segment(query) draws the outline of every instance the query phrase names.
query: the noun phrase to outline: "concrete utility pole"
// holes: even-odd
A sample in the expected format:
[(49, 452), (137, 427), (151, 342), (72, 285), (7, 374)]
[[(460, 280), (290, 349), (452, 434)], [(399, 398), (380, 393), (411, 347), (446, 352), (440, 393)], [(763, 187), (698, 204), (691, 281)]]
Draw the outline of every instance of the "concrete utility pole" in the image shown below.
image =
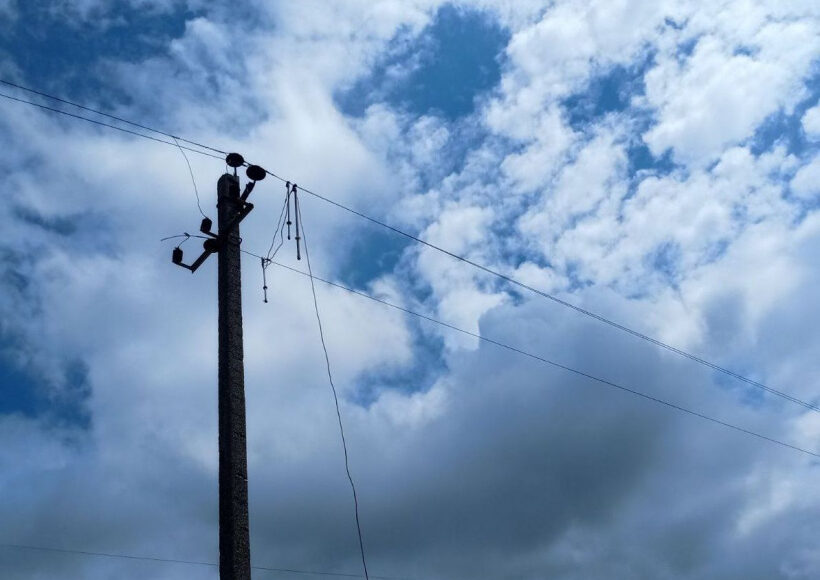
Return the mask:
[(223, 241), (218, 252), (219, 383), (218, 388), (219, 422), (219, 525), (220, 579), (225, 580), (250, 580), (250, 560), (245, 408), (241, 287), (241, 264), (239, 224), (235, 222), (245, 203), (240, 198), (238, 177), (225, 173), (218, 181), (218, 232)]
[(227, 173), (221, 176), (217, 184), (218, 234), (211, 233), (212, 221), (208, 218), (203, 218), (200, 231), (208, 236), (203, 245), (203, 253), (190, 265), (183, 263), (183, 251), (179, 246), (172, 251), (172, 262), (194, 273), (212, 253), (218, 253), (218, 400), (219, 464), (219, 522), (220, 580), (251, 580), (249, 529), (246, 424), (244, 381), (242, 312), (241, 295), (241, 261), (239, 224), (254, 207), (247, 200), (257, 181), (264, 179), (267, 171), (253, 164), (246, 167), (249, 180), (240, 196), (236, 168), (247, 165), (241, 155), (232, 152), (226, 159), (227, 165), (234, 168), (233, 175)]

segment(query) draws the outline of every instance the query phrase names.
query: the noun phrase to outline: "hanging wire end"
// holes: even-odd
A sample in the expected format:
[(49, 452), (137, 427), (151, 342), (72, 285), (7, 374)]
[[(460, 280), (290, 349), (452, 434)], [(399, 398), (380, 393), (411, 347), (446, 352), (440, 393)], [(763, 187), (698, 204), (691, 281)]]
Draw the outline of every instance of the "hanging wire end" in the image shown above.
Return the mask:
[(287, 240), (291, 240), (291, 227), (292, 223), (290, 213), (290, 204), (291, 188), (291, 184), (288, 180), (286, 183), (286, 207), (287, 205), (286, 214), (287, 236)]
[(273, 262), (269, 259), (264, 257), (260, 257), (263, 279), (263, 302), (268, 304), (268, 300), (267, 293), (268, 287), (266, 281), (266, 270), (269, 265)]
[(294, 204), (295, 223), (295, 227), (296, 235), (295, 235), (297, 254), (297, 260), (301, 260), (300, 242), (301, 238), (300, 233), (300, 209), (298, 203), (298, 193), (297, 186), (294, 182), (292, 189)]

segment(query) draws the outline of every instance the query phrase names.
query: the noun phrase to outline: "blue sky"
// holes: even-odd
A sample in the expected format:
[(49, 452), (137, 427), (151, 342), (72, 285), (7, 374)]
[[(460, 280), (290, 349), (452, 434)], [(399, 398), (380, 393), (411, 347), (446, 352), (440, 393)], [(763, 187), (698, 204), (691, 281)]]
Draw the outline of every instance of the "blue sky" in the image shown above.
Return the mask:
[[(820, 229), (820, 13), (814, 2), (608, 2), (586, 1), (238, 2), (225, 9), (195, 0), (0, 2), (0, 77), (231, 151), (299, 184), (518, 280), (804, 400), (818, 402), (817, 270)], [(820, 574), (818, 462), (593, 384), (319, 283), (319, 300), (360, 492), (364, 533), (373, 574), (422, 578), (813, 578)], [(167, 236), (196, 229), (200, 219), (186, 162), (176, 149), (2, 100), (0, 118), (7, 188), (0, 210), (4, 239), (0, 244), (0, 487), (0, 542), (209, 561), (216, 559), (216, 263), (211, 259), (194, 277), (170, 264)], [(452, 324), (803, 448), (818, 451), (818, 416), (524, 291), (303, 194), (303, 212), (315, 273)], [(273, 266), (267, 270), (270, 303), (262, 303), (260, 264), (248, 256), (243, 269), (253, 559), (259, 565), (356, 573), (358, 555), (333, 410), (306, 280)], [(40, 557), (0, 546), (1, 573), (16, 578), (216, 578), (214, 570), (53, 554)], [(270, 244), (285, 188), (269, 178), (252, 193), (256, 210), (241, 224), (244, 249), (262, 254)], [(225, 164), (189, 154), (205, 214), (215, 217), (214, 186)], [(291, 244), (278, 257), (301, 270)], [(188, 257), (200, 242), (183, 245)]]
[(397, 47), (387, 52), (365, 77), (359, 79), (338, 96), (340, 109), (350, 115), (361, 115), (370, 104), (381, 101), (416, 116), (435, 115), (454, 121), (473, 112), (476, 100), (495, 86), (500, 79), (502, 54), (509, 35), (491, 15), (473, 10), (459, 9), (449, 3), (438, 8), (429, 24), (419, 34), (401, 30), (393, 41)]

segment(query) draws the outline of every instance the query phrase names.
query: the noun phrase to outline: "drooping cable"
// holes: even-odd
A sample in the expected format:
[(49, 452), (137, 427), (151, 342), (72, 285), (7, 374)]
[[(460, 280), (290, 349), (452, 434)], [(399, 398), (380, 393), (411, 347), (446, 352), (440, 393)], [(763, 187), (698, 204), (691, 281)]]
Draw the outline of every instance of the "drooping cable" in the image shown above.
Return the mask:
[[(289, 183), (286, 187), (286, 196), (277, 221), (272, 238), (271, 243), (266, 256), (260, 256), (263, 281), (263, 302), (268, 304), (267, 293), (268, 288), (267, 284), (266, 271), (272, 260), (284, 244), (284, 229), (285, 225), (283, 220), (286, 210), (289, 206), (290, 188)], [(276, 246), (277, 233), (279, 236), (279, 242)]]
[[(270, 246), (266, 255), (266, 259), (271, 260), (278, 252), (284, 242), (283, 236), (284, 224), (283, 219), (287, 209), (289, 210), (290, 186), (289, 182), (286, 186), (286, 196), (279, 215)], [(280, 240), (278, 245), (274, 250), (274, 246), (276, 243), (276, 239), (278, 233)]]
[(179, 149), (180, 152), (183, 156), (189, 170), (190, 175), (192, 182), (196, 198), (196, 203), (199, 211), (203, 218), (207, 218), (201, 207), (201, 202), (193, 171), (189, 160), (186, 153), (180, 146), (178, 139), (175, 137), (173, 137), (175, 143)]
[[(291, 187), (289, 181), (286, 185), (286, 196), (272, 237), (271, 244), (265, 257), (261, 257), (261, 262), (263, 281), (263, 302), (268, 304), (267, 295), (267, 286), (266, 271), (272, 260), (278, 253), (284, 243), (284, 233), (285, 225), (284, 218), (286, 211), (289, 217), (290, 209)], [(279, 243), (276, 244), (277, 233), (279, 237)], [(288, 225), (290, 223), (288, 216)]]
[[(352, 490), (356, 527), (361, 558), (365, 579), (369, 578), (360, 520), (357, 490), (350, 469), (347, 444), (337, 391), (334, 382), (320, 314), (310, 259), (308, 245), (304, 231), (304, 224), (300, 214), (300, 208), (294, 199), (294, 210), (297, 227), (297, 245), (299, 233), (298, 225), (301, 221), (304, 244), (306, 263), (308, 268), (311, 290), (321, 343), (324, 355), (329, 383), (332, 391), (341, 439), (344, 456), (345, 471)], [(296, 197), (296, 189), (294, 184), (294, 198)]]
[[(568, 366), (494, 339), (475, 333), (415, 311), (403, 307), (363, 292), (312, 274), (310, 270), (306, 272), (272, 260), (273, 265), (324, 283), (419, 318), (510, 351), (537, 361), (636, 396), (644, 399), (736, 431), (775, 444), (815, 457), (820, 459), (820, 454), (762, 434), (660, 398), (636, 389), (622, 385), (601, 377)], [(256, 254), (242, 250), (246, 253), (256, 256)]]

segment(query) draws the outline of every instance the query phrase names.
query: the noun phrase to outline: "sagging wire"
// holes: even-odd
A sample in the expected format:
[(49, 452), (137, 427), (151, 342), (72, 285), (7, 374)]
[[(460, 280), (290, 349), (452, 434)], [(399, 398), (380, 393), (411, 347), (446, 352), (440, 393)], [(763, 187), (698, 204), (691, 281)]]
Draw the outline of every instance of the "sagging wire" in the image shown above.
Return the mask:
[[(285, 185), (286, 191), (286, 195), (271, 242), (269, 249), (265, 257), (260, 257), (263, 281), (263, 302), (268, 304), (267, 293), (268, 288), (266, 278), (266, 270), (284, 244), (284, 231), (287, 226), (287, 240), (292, 239), (290, 226), (295, 223), (291, 220), (291, 198), (293, 198), (293, 217), (295, 220), (296, 234), (295, 238), (297, 246), (297, 260), (301, 260), (300, 242), (301, 238), (300, 233), (300, 221), (297, 192), (297, 185), (287, 181)], [(276, 243), (277, 233), (279, 238), (278, 246)]]
[[(290, 182), (286, 183), (286, 195), (272, 238), (270, 246), (266, 255), (267, 260), (271, 260), (278, 252), (284, 242), (284, 226), (283, 219), (287, 210), (289, 210)], [(274, 250), (274, 246), (276, 243), (277, 233), (279, 236), (279, 245)]]
[[(268, 303), (267, 291), (268, 289), (266, 278), (266, 271), (268, 266), (272, 263), (272, 259), (274, 258), (283, 244), (283, 232), (284, 226), (283, 219), (288, 202), (289, 189), (288, 187), (286, 198), (279, 215), (270, 246), (266, 256), (260, 256), (263, 281), (263, 302)], [(279, 245), (275, 248), (277, 234), (279, 234), (280, 240)]]
[(181, 146), (177, 138), (172, 136), (172, 138), (183, 156), (188, 167), (194, 190), (198, 209), (203, 218), (207, 218), (201, 206), (201, 202), (193, 171), (188, 157), (184, 150)]
[[(343, 449), (346, 474), (351, 487), (354, 503), (355, 521), (362, 564), (365, 579), (369, 580), (368, 571), (359, 512), (359, 505), (356, 487), (350, 469), (347, 444), (337, 391), (334, 382), (318, 304), (317, 296), (306, 237), (305, 239), (305, 253), (308, 272), (319, 333), (326, 364), (326, 369), (334, 400)], [(300, 209), (296, 200), (296, 187), (294, 184), (293, 188), (294, 198), (294, 211), (297, 227), (297, 251), (298, 253), (299, 229), (298, 225), (301, 220)], [(301, 232), (304, 236), (304, 226)]]
[[(291, 191), (290, 183), (286, 182), (286, 195), (272, 238), (271, 243), (266, 256), (260, 256), (263, 281), (263, 302), (268, 304), (267, 293), (266, 270), (276, 255), (284, 244), (284, 233), (285, 223), (283, 220), (287, 211), (289, 221), (289, 203)], [(279, 244), (276, 245), (277, 233), (279, 237)]]

